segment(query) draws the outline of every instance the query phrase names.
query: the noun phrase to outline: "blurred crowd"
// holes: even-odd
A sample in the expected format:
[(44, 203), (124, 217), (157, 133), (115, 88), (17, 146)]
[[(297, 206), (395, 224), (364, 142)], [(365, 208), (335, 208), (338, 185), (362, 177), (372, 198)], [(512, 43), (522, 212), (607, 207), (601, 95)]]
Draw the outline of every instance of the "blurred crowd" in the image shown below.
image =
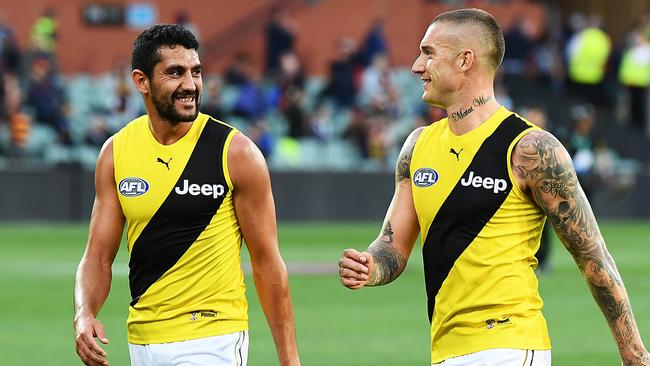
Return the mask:
[[(205, 75), (201, 110), (240, 129), (255, 141), (267, 158), (272, 169), (331, 170), (390, 170), (405, 138), (411, 130), (446, 116), (443, 110), (422, 104), (420, 80), (405, 67), (391, 65), (391, 50), (385, 34), (386, 19), (376, 18), (362, 38), (342, 37), (335, 44), (326, 76), (307, 75), (295, 46), (301, 34), (299, 24), (286, 9), (274, 9), (265, 30), (265, 62), (262, 68), (255, 65), (250, 54), (238, 52), (221, 74)], [(621, 158), (608, 143), (607, 136), (597, 136), (598, 124), (611, 115), (617, 120), (603, 122), (625, 126), (640, 136), (648, 136), (647, 88), (650, 83), (650, 16), (642, 16), (621, 41), (611, 39), (600, 16), (574, 13), (557, 25), (549, 19), (544, 30), (535, 29), (523, 16), (505, 30), (506, 54), (496, 88), (497, 98), (502, 104), (555, 133), (571, 152), (586, 191), (595, 180), (621, 186), (632, 185), (639, 165), (632, 160)], [(127, 122), (144, 112), (140, 96), (131, 84), (128, 56), (115, 61), (114, 71), (103, 75), (59, 75), (56, 61), (57, 27), (56, 11), (48, 9), (33, 24), (28, 47), (20, 49), (11, 25), (0, 15), (0, 164), (24, 164), (34, 162), (57, 164), (80, 164), (92, 167), (102, 143)], [(557, 105), (547, 105), (546, 94), (566, 96), (566, 114), (556, 113), (551, 124), (546, 122)], [(200, 32), (185, 13), (179, 12), (175, 21)]]

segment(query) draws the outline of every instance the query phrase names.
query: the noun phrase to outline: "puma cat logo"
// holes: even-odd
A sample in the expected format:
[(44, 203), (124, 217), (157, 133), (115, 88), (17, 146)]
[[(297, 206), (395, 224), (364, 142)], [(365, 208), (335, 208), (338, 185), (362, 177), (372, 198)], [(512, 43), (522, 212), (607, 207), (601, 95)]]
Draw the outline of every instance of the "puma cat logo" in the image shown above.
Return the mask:
[(463, 151), (462, 147), (460, 151), (456, 152), (454, 148), (450, 148), (450, 151), (449, 152), (455, 155), (457, 159), (457, 161), (459, 161), (459, 157), (460, 153)]
[(169, 164), (172, 159), (171, 157), (166, 163), (163, 159), (162, 160), (159, 156), (156, 161), (158, 163), (164, 164), (167, 168), (169, 170), (170, 170), (169, 165)]

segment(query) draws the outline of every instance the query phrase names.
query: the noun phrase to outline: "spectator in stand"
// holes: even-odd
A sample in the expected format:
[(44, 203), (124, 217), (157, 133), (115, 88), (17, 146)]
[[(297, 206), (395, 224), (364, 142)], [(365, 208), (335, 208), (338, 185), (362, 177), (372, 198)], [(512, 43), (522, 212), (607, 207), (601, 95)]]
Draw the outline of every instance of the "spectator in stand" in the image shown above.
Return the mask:
[(596, 109), (591, 104), (575, 105), (571, 111), (571, 116), (575, 123), (573, 130), (569, 137), (567, 149), (572, 158), (578, 179), (588, 199), (592, 197), (594, 182), (593, 168), (594, 162), (593, 143), (592, 130), (594, 126)]
[(120, 130), (124, 125), (125, 121), (129, 121), (144, 113), (139, 103), (139, 98), (134, 98), (134, 87), (131, 78), (131, 66), (128, 60), (123, 58), (117, 58), (112, 71), (113, 90), (113, 94), (109, 96), (110, 100), (108, 104), (109, 111), (106, 117), (106, 122), (109, 130), (114, 132)]
[(647, 114), (647, 89), (650, 84), (650, 44), (648, 41), (648, 33), (643, 29), (636, 29), (630, 34), (628, 47), (623, 53), (622, 59), (619, 68), (619, 80), (628, 92), (629, 100), (629, 116), (632, 125), (637, 128), (645, 135), (648, 117)]
[(370, 154), (369, 140), (370, 128), (369, 124), (363, 112), (360, 108), (352, 108), (352, 118), (350, 124), (344, 133), (343, 137), (348, 140), (358, 149), (359, 156), (365, 159), (369, 158)]
[(225, 78), (226, 82), (237, 86), (237, 96), (233, 108), (232, 113), (245, 119), (252, 122), (265, 116), (269, 106), (267, 96), (260, 83), (261, 76), (252, 64), (250, 57), (246, 54), (241, 54), (236, 57), (234, 64), (230, 66), (226, 72)]
[(323, 104), (316, 108), (311, 116), (310, 125), (311, 131), (311, 135), (321, 142), (328, 142), (336, 137), (335, 134), (334, 128), (331, 121), (332, 119), (332, 110), (327, 105)]
[(58, 26), (56, 18), (56, 11), (52, 8), (47, 8), (38, 19), (37, 18), (31, 29), (30, 38), (33, 49), (34, 47), (34, 52), (47, 55), (52, 60), (54, 60), (56, 45), (56, 41), (58, 36), (57, 31)]
[(593, 15), (588, 18), (587, 27), (577, 32), (567, 44), (568, 68), (568, 74), (570, 85), (576, 93), (591, 103), (599, 105), (609, 104), (605, 93), (604, 86), (607, 62), (611, 51), (611, 44), (610, 37), (601, 29), (602, 25), (602, 17), (598, 15)]
[(246, 53), (239, 53), (234, 56), (233, 61), (227, 68), (224, 74), (224, 82), (227, 84), (237, 86), (244, 84), (248, 82), (248, 76), (251, 72), (249, 69), (253, 67), (250, 55)]
[(365, 69), (363, 73), (359, 95), (359, 102), (363, 105), (371, 105), (374, 109), (378, 109), (386, 112), (395, 118), (399, 115), (398, 92), (391, 80), (391, 71), (388, 58), (385, 54), (377, 54), (369, 67)]
[(286, 110), (288, 102), (288, 92), (291, 90), (296, 89), (302, 92), (304, 88), (306, 77), (300, 61), (297, 55), (292, 52), (287, 52), (281, 56), (280, 63), (280, 69), (274, 80), (274, 84), (271, 89), (269, 98), (272, 105), (277, 107), (284, 112)]
[(374, 20), (368, 33), (364, 41), (363, 48), (363, 58), (364, 66), (368, 66), (372, 63), (376, 56), (381, 54), (386, 55), (388, 54), (388, 46), (384, 31), (386, 20), (381, 17)]
[(287, 52), (282, 54), (280, 60), (280, 71), (278, 76), (276, 82), (283, 94), (288, 90), (292, 88), (303, 90), (305, 84), (306, 76), (299, 58), (294, 52)]
[(200, 111), (213, 117), (219, 120), (225, 120), (227, 114), (221, 104), (221, 84), (219, 78), (213, 77), (204, 79), (204, 91), (200, 106)]
[(355, 39), (344, 37), (337, 42), (337, 55), (330, 65), (329, 78), (328, 82), (319, 97), (319, 105), (323, 98), (328, 97), (333, 99), (337, 107), (349, 108), (355, 105), (358, 88), (358, 83), (357, 78), (360, 71), (363, 67), (362, 57), (360, 57)]
[(107, 122), (105, 118), (99, 115), (93, 115), (92, 117), (85, 135), (84, 142), (85, 144), (99, 148), (103, 145), (106, 141), (114, 132), (109, 129)]
[(21, 57), (14, 31), (6, 22), (5, 14), (0, 8), (0, 123), (9, 123), (10, 145), (8, 149), (9, 154), (15, 157), (22, 156), (28, 142), (30, 129), (30, 120), (28, 116), (21, 112), (21, 106), (22, 92), (20, 86), (20, 67)]
[(266, 29), (266, 75), (273, 76), (277, 74), (280, 70), (280, 59), (283, 54), (294, 51), (294, 45), (296, 36), (298, 32), (298, 26), (285, 7), (279, 6), (273, 9), (270, 22)]
[(561, 32), (556, 29), (546, 29), (538, 41), (533, 51), (533, 58), (535, 69), (535, 75), (541, 82), (550, 87), (552, 91), (557, 93), (564, 92), (565, 86), (565, 77), (566, 73), (562, 57), (561, 46)]
[(51, 60), (45, 55), (38, 55), (34, 60), (31, 66), (31, 73), (29, 78), (26, 104), (32, 108), (36, 122), (43, 123), (50, 126), (57, 132), (60, 142), (66, 145), (72, 144), (69, 128), (69, 124), (66, 115), (66, 107), (65, 92), (54, 76), (51, 72)]
[(504, 35), (506, 47), (502, 66), (502, 72), (506, 74), (522, 76), (526, 73), (533, 49), (534, 44), (534, 40), (532, 35), (530, 21), (520, 15), (515, 23)]
[(296, 139), (299, 139), (307, 135), (308, 131), (308, 127), (307, 114), (304, 107), (304, 94), (299, 88), (290, 88), (286, 94), (286, 105), (283, 111), (284, 116), (287, 120), (289, 126), (288, 133), (288, 137)]
[(268, 131), (268, 127), (265, 119), (260, 119), (255, 121), (248, 130), (247, 134), (250, 138), (260, 150), (263, 155), (268, 160), (272, 155), (275, 149), (275, 141), (271, 133)]
[(0, 8), (0, 70), (5, 73), (17, 77), (20, 71), (20, 64), (21, 60), (20, 53), (14, 30), (6, 23), (6, 15)]

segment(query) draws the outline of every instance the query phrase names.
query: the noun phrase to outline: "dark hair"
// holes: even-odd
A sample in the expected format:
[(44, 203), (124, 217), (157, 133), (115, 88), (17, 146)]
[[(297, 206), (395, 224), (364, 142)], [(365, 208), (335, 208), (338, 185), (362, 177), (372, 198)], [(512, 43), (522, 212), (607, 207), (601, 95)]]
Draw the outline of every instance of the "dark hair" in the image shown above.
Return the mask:
[(476, 24), (482, 27), (484, 30), (483, 34), (487, 41), (489, 57), (490, 61), (495, 69), (499, 67), (503, 59), (505, 51), (505, 42), (503, 34), (499, 26), (494, 18), (489, 13), (479, 9), (473, 8), (468, 9), (462, 9), (445, 12), (439, 15), (433, 20), (431, 24), (438, 22), (452, 22), (458, 24)]
[(179, 25), (175, 24), (157, 24), (143, 31), (134, 41), (131, 62), (132, 70), (139, 69), (149, 78), (151, 78), (154, 66), (161, 61), (160, 48), (164, 46), (175, 47), (173, 46), (180, 45), (188, 49), (193, 49), (198, 51), (199, 44), (195, 37), (190, 31)]

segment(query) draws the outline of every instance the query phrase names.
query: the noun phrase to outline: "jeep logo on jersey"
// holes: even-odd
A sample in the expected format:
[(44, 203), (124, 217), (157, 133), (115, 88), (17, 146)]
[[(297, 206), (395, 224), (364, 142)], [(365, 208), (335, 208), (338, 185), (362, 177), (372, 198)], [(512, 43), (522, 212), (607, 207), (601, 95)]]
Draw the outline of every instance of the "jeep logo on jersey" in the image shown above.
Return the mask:
[(477, 188), (481, 187), (485, 189), (491, 190), (495, 193), (504, 192), (507, 187), (507, 181), (504, 179), (495, 178), (487, 177), (483, 178), (483, 177), (477, 175), (475, 176), (473, 171), (469, 171), (469, 177), (461, 179), (460, 183), (464, 186), (469, 187), (470, 185)]
[(119, 191), (123, 196), (128, 197), (133, 197), (142, 195), (148, 191), (149, 185), (144, 179), (136, 177), (129, 177), (121, 180), (119, 184)]
[(422, 188), (431, 186), (437, 182), (438, 178), (438, 173), (434, 170), (430, 168), (419, 168), (415, 173), (413, 177), (413, 181), (416, 186)]
[(175, 192), (180, 195), (185, 195), (189, 193), (190, 195), (195, 196), (200, 194), (206, 196), (211, 196), (215, 199), (225, 194), (225, 187), (220, 184), (201, 184), (203, 185), (195, 184), (190, 184), (188, 180), (184, 179), (181, 187), (175, 187)]

